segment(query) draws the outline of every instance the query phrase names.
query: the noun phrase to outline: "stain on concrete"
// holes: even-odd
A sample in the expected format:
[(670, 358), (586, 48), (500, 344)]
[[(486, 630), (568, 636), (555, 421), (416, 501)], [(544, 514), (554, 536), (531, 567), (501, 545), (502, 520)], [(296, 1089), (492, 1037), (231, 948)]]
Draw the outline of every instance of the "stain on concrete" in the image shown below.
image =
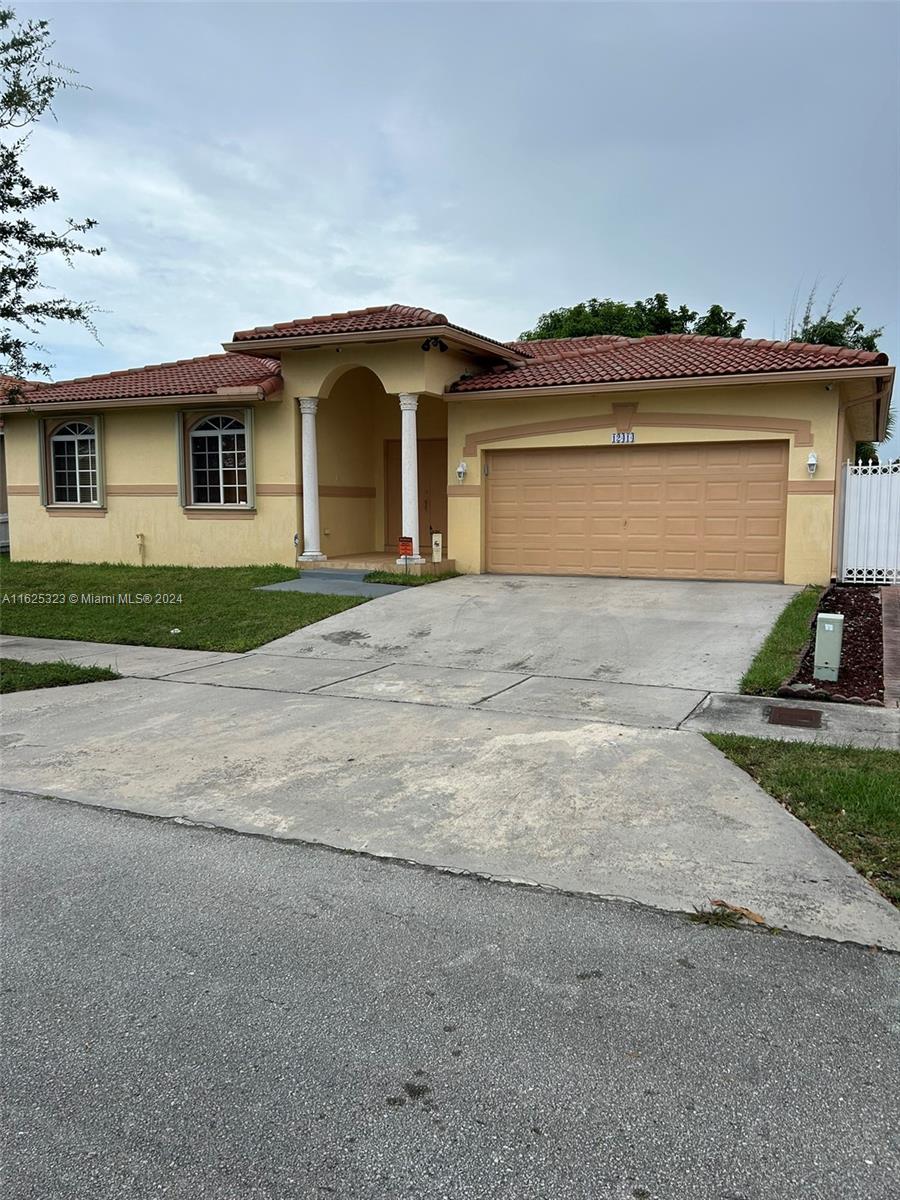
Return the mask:
[(339, 645), (351, 645), (368, 640), (370, 635), (364, 632), (356, 630), (337, 630), (339, 631), (321, 634), (323, 640)]

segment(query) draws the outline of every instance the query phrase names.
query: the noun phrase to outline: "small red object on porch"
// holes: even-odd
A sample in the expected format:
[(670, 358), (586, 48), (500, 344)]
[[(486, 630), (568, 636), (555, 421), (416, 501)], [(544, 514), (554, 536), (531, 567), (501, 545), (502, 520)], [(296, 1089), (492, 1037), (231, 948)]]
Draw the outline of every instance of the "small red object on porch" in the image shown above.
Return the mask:
[(414, 552), (413, 537), (400, 537), (398, 543), (398, 557), (411, 557)]

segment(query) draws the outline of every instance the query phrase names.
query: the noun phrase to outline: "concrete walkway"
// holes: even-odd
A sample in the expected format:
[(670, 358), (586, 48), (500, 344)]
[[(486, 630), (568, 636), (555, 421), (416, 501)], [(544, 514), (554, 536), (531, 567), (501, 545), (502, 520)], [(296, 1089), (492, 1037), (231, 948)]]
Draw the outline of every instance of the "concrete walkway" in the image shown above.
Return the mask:
[(187, 650), (70, 640), (0, 635), (0, 656), (26, 662), (53, 662), (62, 661), (84, 666), (106, 666), (125, 677), (155, 678), (181, 670), (240, 659), (243, 655), (224, 652)]
[[(730, 733), (756, 737), (826, 745), (900, 750), (900, 710), (824, 702), (785, 700), (778, 698), (711, 693), (679, 728), (706, 733)], [(770, 723), (776, 717), (782, 719), (811, 719), (819, 721), (818, 728)]]
[[(606, 723), (630, 727), (729, 733), (826, 745), (900, 749), (900, 710), (708, 692), (698, 689), (645, 685), (455, 667), (438, 667), (370, 658), (286, 656), (281, 641), (244, 655), (34, 638), (0, 637), (0, 656), (35, 662), (63, 660), (80, 664), (109, 666), (124, 677), (170, 678), (178, 682), (292, 694), (316, 694), (441, 707), (476, 707), (491, 711)], [(769, 723), (771, 709), (819, 713), (820, 725), (816, 728)]]
[(267, 591), (282, 591), (317, 594), (356, 596), (371, 599), (409, 590), (408, 586), (365, 582), (365, 578), (369, 571), (335, 570), (303, 570), (296, 578), (281, 582), (262, 586), (256, 590)]

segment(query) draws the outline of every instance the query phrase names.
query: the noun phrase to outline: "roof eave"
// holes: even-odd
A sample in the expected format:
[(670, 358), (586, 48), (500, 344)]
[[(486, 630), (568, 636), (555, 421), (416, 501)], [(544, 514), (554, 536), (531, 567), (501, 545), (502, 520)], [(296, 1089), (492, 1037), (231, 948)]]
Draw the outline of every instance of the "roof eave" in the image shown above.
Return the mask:
[(411, 340), (436, 337), (455, 343), (472, 352), (501, 359), (514, 365), (523, 365), (531, 360), (503, 345), (477, 335), (466, 333), (449, 325), (426, 325), (409, 328), (315, 335), (289, 336), (225, 342), (221, 344), (226, 352), (265, 357), (276, 356), (285, 351), (292, 350), (314, 349), (323, 346)]
[(775, 371), (704, 376), (684, 376), (647, 380), (629, 380), (572, 384), (543, 384), (514, 388), (493, 388), (453, 392), (449, 387), (444, 394), (444, 400), (520, 398), (546, 393), (572, 395), (686, 388), (734, 386), (770, 382), (775, 379), (788, 383), (799, 383), (811, 381), (832, 382), (848, 378), (876, 378), (890, 376), (892, 381), (894, 368), (882, 365), (855, 367), (851, 366), (806, 370)]
[(240, 401), (251, 403), (270, 402), (281, 399), (281, 385), (279, 380), (277, 391), (267, 390), (264, 385), (224, 387), (210, 393), (169, 395), (158, 395), (143, 397), (115, 397), (60, 401), (30, 402), (24, 400), (14, 405), (0, 405), (0, 411), (3, 415), (19, 413), (34, 415), (50, 412), (88, 411), (124, 408), (172, 406), (200, 404), (232, 403)]
[(885, 440), (887, 422), (891, 404), (895, 367), (879, 367), (881, 383), (879, 391), (879, 406), (876, 414), (877, 438), (879, 442)]

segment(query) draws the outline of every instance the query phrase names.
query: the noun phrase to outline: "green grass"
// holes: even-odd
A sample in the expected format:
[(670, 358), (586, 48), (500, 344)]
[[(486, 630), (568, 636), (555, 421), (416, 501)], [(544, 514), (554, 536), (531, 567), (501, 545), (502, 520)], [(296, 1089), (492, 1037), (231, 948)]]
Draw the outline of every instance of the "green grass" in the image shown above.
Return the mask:
[(0, 693), (9, 693), (43, 688), (65, 686), (117, 679), (119, 675), (104, 667), (89, 666), (85, 667), (63, 661), (32, 663), (0, 657)]
[(851, 864), (895, 904), (900, 905), (900, 751), (829, 747), (731, 735), (709, 734), (708, 739)]
[[(295, 569), (279, 566), (224, 568), (195, 568), (171, 566), (140, 567), (112, 564), (4, 562), (0, 565), (0, 629), (4, 634), (94, 641), (98, 642), (242, 652), (364, 602), (361, 598), (285, 592), (259, 592), (254, 587), (297, 577)], [(132, 603), (83, 603), (81, 596), (116, 596), (131, 595)], [(24, 594), (61, 597), (62, 601), (24, 604), (16, 599)], [(150, 596), (150, 603), (135, 603), (135, 596)], [(162, 596), (181, 598), (167, 603), (155, 602)]]
[(740, 690), (743, 694), (764, 695), (776, 695), (778, 689), (795, 671), (803, 651), (811, 635), (810, 624), (824, 590), (810, 585), (792, 598), (777, 620), (741, 681)]
[(364, 582), (377, 583), (415, 587), (442, 581), (451, 578), (459, 577), (461, 573), (456, 571), (449, 571), (443, 574), (436, 574), (414, 575), (401, 572), (373, 571), (365, 575)]

